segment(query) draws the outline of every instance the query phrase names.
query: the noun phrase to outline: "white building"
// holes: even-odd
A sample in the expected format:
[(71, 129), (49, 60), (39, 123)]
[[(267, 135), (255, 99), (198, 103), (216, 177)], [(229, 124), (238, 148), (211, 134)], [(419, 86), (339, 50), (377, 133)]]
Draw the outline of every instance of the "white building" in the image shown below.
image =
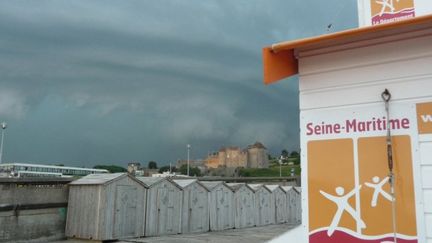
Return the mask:
[(336, 242), (346, 237), (361, 241), (369, 239), (384, 241), (395, 238), (421, 242), (432, 242), (432, 78), (432, 15), (426, 15), (401, 21), (339, 32), (300, 40), (275, 44), (263, 50), (265, 83), (270, 83), (295, 74), (299, 74), (302, 178), (302, 237), (295, 240), (300, 242)]
[(105, 169), (96, 169), (75, 167), (63, 166), (46, 165), (40, 164), (18, 163), (4, 163), (0, 165), (0, 176), (7, 177), (62, 177), (83, 176), (91, 174), (98, 174), (109, 173), (109, 171)]

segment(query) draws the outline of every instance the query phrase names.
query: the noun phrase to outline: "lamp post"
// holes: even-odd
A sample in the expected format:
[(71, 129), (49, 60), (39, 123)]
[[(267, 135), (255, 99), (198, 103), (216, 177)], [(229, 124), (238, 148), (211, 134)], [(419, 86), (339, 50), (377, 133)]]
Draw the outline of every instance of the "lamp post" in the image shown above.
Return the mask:
[(189, 169), (190, 164), (190, 160), (189, 155), (190, 157), (190, 151), (191, 145), (189, 144), (187, 144), (187, 176), (190, 176), (190, 167)]
[(282, 173), (281, 168), (283, 156), (281, 155), (279, 159), (279, 163), (280, 167), (279, 165), (280, 169), (280, 177), (282, 177)]
[(0, 165), (2, 162), (3, 148), (4, 136), (4, 132), (7, 127), (7, 123), (6, 122), (2, 122), (1, 125), (1, 136), (0, 151)]

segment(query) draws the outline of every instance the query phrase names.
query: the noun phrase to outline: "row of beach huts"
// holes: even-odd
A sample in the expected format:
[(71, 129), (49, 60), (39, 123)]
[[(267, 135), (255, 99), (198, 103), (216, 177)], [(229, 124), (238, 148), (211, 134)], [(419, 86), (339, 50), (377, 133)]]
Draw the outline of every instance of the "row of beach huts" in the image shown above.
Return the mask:
[(134, 177), (125, 173), (93, 174), (74, 181), (70, 183), (66, 230), (66, 237), (73, 238), (97, 240), (101, 241), (150, 236), (156, 236), (172, 234), (193, 233), (260, 226), (285, 223), (299, 224), (301, 219), (300, 189), (296, 187), (284, 187), (273, 185), (215, 182), (199, 181), (195, 179), (174, 179), (147, 177)]

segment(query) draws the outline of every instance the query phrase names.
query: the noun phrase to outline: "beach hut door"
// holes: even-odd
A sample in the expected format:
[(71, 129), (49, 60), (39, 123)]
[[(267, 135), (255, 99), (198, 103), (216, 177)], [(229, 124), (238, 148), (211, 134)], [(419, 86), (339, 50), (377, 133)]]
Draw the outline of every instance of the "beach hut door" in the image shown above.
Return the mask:
[(171, 233), (174, 231), (173, 226), (174, 209), (174, 205), (175, 201), (173, 197), (174, 191), (169, 189), (168, 189), (165, 184), (164, 187), (158, 189), (158, 200), (160, 204), (158, 210), (158, 222), (159, 226), (158, 233), (161, 234), (167, 233)]
[(284, 210), (286, 199), (285, 200), (282, 198), (282, 194), (279, 192), (274, 191), (276, 192), (273, 193), (276, 193), (275, 196), (276, 203), (275, 201), (276, 208), (275, 213), (276, 211), (276, 223), (283, 223), (285, 222), (284, 211), (286, 210)]
[(205, 216), (205, 212), (203, 202), (203, 200), (201, 199), (205, 198), (204, 192), (200, 191), (199, 192), (197, 187), (189, 193), (190, 197), (189, 202), (190, 203), (189, 212), (189, 221), (190, 219), (189, 226), (192, 232), (198, 232), (203, 230), (203, 221)]
[(116, 190), (115, 212), (114, 231), (114, 238), (118, 239), (118, 238), (134, 236), (136, 225), (136, 218), (137, 196), (137, 190), (134, 186), (117, 185)]
[(244, 220), (245, 226), (253, 226), (254, 224), (254, 219), (253, 215), (254, 211), (253, 212), (252, 205), (253, 201), (252, 200), (252, 193), (250, 192), (242, 191), (241, 196), (241, 200), (240, 204), (242, 208), (241, 215), (240, 217)]

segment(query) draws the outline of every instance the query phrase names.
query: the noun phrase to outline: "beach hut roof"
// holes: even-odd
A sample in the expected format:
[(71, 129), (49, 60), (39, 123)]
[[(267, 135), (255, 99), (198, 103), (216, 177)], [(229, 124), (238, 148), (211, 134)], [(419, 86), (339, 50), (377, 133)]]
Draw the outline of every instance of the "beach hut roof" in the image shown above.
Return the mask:
[(166, 178), (162, 177), (135, 177), (140, 181), (146, 186), (149, 188), (150, 188), (164, 181), (168, 181), (178, 188), (181, 189), (182, 189), (179, 185)]
[(221, 184), (226, 186), (227, 187), (231, 190), (232, 190), (231, 187), (228, 186), (225, 182), (221, 181), (201, 181), (202, 185), (204, 185), (204, 187), (205, 187), (210, 191), (214, 189), (216, 187)]
[(83, 177), (70, 183), (69, 185), (98, 185), (107, 184), (120, 179), (128, 176), (128, 174), (126, 173), (114, 173), (112, 174), (91, 174)]
[(301, 187), (293, 187), (296, 192), (301, 193)]
[(267, 187), (271, 192), (272, 190), (272, 192), (278, 188), (281, 188), (282, 190), (281, 186), (277, 185), (265, 185), (265, 187)]
[(288, 191), (293, 190), (293, 186), (281, 186), (281, 188), (286, 192), (290, 192)]
[(271, 192), (267, 187), (262, 184), (247, 184), (255, 191), (257, 191), (261, 188), (263, 188), (268, 191)]
[(182, 180), (180, 179), (176, 179), (172, 181), (174, 182), (180, 186), (180, 187), (184, 188), (198, 181), (195, 179), (186, 179)]
[(233, 191), (237, 191), (242, 187), (244, 186), (250, 189), (251, 190), (253, 190), (248, 184), (244, 183), (227, 183), (227, 184)]
[(174, 179), (176, 180), (171, 180), (180, 187), (183, 188), (185, 188), (193, 184), (194, 183), (196, 183), (200, 185), (206, 189), (208, 192), (208, 188), (199, 181), (196, 179)]

